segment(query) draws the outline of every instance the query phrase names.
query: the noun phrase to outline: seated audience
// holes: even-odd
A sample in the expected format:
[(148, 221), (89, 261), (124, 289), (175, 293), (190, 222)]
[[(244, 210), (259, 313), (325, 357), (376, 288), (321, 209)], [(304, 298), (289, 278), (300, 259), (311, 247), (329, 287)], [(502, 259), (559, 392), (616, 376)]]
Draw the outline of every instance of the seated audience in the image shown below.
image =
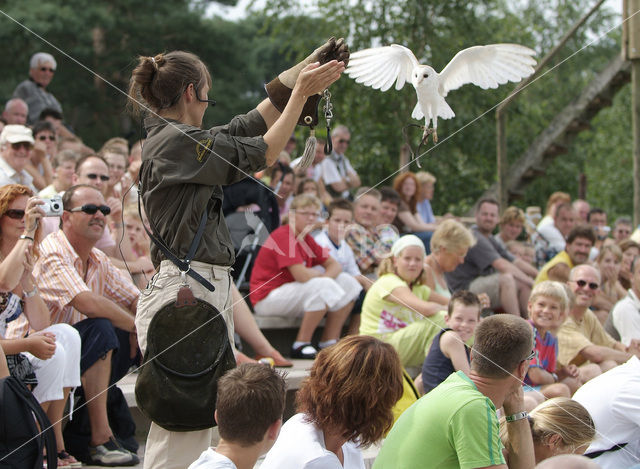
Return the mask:
[[(558, 339), (559, 351), (557, 359), (559, 366), (574, 364), (580, 368), (580, 379), (584, 382), (628, 360), (632, 354), (640, 354), (640, 348), (633, 343), (627, 347), (621, 343), (616, 341), (605, 331), (595, 315), (590, 309), (596, 293), (599, 288), (600, 278), (598, 271), (594, 267), (585, 264), (574, 267), (571, 271), (568, 283), (569, 288), (575, 297), (575, 303), (569, 311), (569, 315), (558, 331)], [(593, 364), (597, 364), (599, 369), (594, 369)]]
[(556, 330), (565, 318), (565, 312), (568, 308), (568, 299), (563, 284), (558, 282), (547, 281), (537, 284), (533, 289), (528, 305), (530, 319), (527, 321), (534, 327), (536, 356), (532, 358), (525, 380), (525, 398), (531, 398), (533, 402), (555, 397), (570, 397), (582, 383), (578, 379), (578, 371), (576, 365), (570, 365), (566, 367), (557, 367), (558, 340), (555, 336)]
[(444, 381), (453, 373), (460, 370), (466, 375), (470, 375), (470, 350), (466, 343), (473, 338), (475, 329), (480, 319), (481, 306), (477, 296), (469, 291), (461, 290), (453, 294), (450, 299), (447, 313), (445, 317), (446, 328), (441, 331), (434, 339), (430, 349), (422, 366), (422, 384), (424, 393), (428, 393)]
[(29, 187), (34, 193), (37, 192), (33, 182), (33, 177), (24, 169), (30, 160), (30, 156), (35, 142), (33, 138), (31, 129), (22, 125), (7, 125), (3, 129), (0, 135), (0, 186), (8, 184), (20, 184)]
[(333, 148), (333, 152), (322, 161), (322, 180), (329, 194), (333, 197), (342, 197), (351, 200), (350, 190), (357, 189), (361, 186), (361, 181), (358, 174), (351, 164), (345, 153), (350, 143), (351, 136), (348, 128), (343, 125), (339, 125), (334, 128), (331, 136)]
[[(80, 337), (77, 330), (66, 324), (51, 325), (49, 311), (38, 291), (32, 273), (33, 262), (38, 256), (38, 245), (40, 241), (38, 222), (43, 214), (40, 203), (26, 186), (10, 184), (0, 188), (0, 285), (0, 345), (7, 355), (12, 374), (25, 383), (35, 385), (33, 393), (51, 421), (56, 440), (59, 468), (78, 461), (66, 452), (62, 431), (62, 421), (64, 409), (71, 390), (80, 385)], [(7, 325), (11, 330), (15, 324), (25, 324), (32, 332), (27, 336), (7, 333)], [(30, 369), (36, 374), (31, 375)]]
[[(536, 464), (558, 455), (565, 454), (583, 454), (594, 439), (596, 435), (594, 423), (588, 411), (578, 402), (565, 397), (555, 397), (540, 404), (529, 413), (529, 419), (533, 441)], [(502, 417), (500, 430), (502, 439), (506, 444), (508, 437), (508, 424)]]
[(286, 383), (282, 376), (270, 368), (260, 364), (245, 363), (227, 372), (217, 383), (217, 397), (215, 415), (220, 439), (216, 447), (212, 447), (203, 452), (197, 460), (189, 466), (189, 469), (252, 469), (260, 456), (267, 452), (274, 444), (280, 432), (285, 404)]
[(476, 224), (472, 228), (476, 241), (475, 245), (469, 249), (463, 263), (453, 271), (445, 274), (449, 288), (454, 291), (462, 289), (467, 289), (477, 294), (482, 293), (488, 293), (493, 310), (499, 308), (508, 313), (527, 317), (527, 303), (534, 277), (537, 273), (536, 269), (510, 254), (495, 241), (492, 234), (498, 222), (499, 206), (497, 200), (484, 198), (477, 203), (475, 216)]
[(607, 214), (602, 208), (592, 208), (589, 212), (587, 219), (587, 223), (593, 228), (596, 236), (596, 241), (591, 251), (589, 259), (592, 261), (596, 259), (600, 249), (608, 238), (610, 232), (610, 228), (607, 224)]
[(592, 228), (587, 225), (579, 225), (571, 230), (567, 239), (566, 248), (555, 256), (543, 266), (535, 280), (535, 284), (547, 280), (557, 281), (563, 283), (568, 281), (570, 271), (576, 266), (588, 262), (589, 253), (595, 242), (595, 234)]
[(463, 263), (469, 249), (476, 241), (471, 232), (463, 225), (457, 221), (450, 219), (442, 222), (435, 231), (431, 239), (431, 253), (426, 257), (424, 266), (426, 277), (426, 285), (433, 291), (446, 297), (450, 297), (451, 293), (447, 284), (445, 273), (451, 272)]
[(360, 274), (353, 252), (345, 240), (346, 227), (352, 222), (353, 212), (353, 207), (351, 203), (345, 199), (338, 198), (331, 202), (328, 208), (329, 217), (325, 230), (319, 232), (314, 236), (314, 240), (322, 247), (328, 250), (330, 256), (339, 262), (343, 272), (352, 276), (360, 283), (362, 289), (351, 313), (351, 318), (349, 326), (349, 333), (357, 334), (359, 329), (361, 309), (365, 294), (373, 282)]
[(576, 217), (576, 224), (584, 224), (588, 223), (588, 214), (590, 210), (590, 206), (588, 202), (582, 199), (575, 199), (572, 204)]
[(284, 424), (279, 437), (261, 465), (261, 469), (287, 469), (310, 468), (335, 469), (363, 469), (364, 461), (359, 447), (366, 447), (382, 438), (393, 424), (392, 408), (402, 395), (402, 369), (397, 355), (392, 347), (372, 337), (362, 336), (348, 336), (333, 346), (321, 351), (312, 366), (309, 377), (303, 381), (296, 398), (298, 413)]
[(414, 235), (405, 235), (397, 240), (392, 246), (392, 256), (383, 260), (378, 271), (379, 278), (375, 281), (366, 294), (362, 309), (360, 334), (372, 335), (394, 346), (404, 367), (418, 367), (422, 365), (434, 338), (445, 325), (443, 312), (448, 302), (447, 298), (431, 291), (425, 284), (425, 276), (423, 266), (425, 254), (423, 242)]
[(547, 202), (546, 210), (545, 215), (540, 221), (537, 226), (537, 229), (540, 230), (544, 226), (548, 224), (552, 224), (555, 214), (557, 207), (563, 203), (571, 203), (571, 197), (567, 193), (558, 191), (551, 194)]
[[(633, 272), (631, 285), (623, 299), (616, 303), (611, 312), (609, 318), (614, 330), (622, 344), (629, 346), (633, 340), (640, 340), (640, 257), (636, 257), (632, 263), (631, 271)], [(605, 323), (605, 329), (609, 332), (607, 325)]]
[(504, 249), (507, 249), (507, 243), (517, 240), (523, 230), (525, 219), (524, 212), (516, 206), (510, 206), (505, 210), (500, 218), (499, 227), (499, 232), (492, 236), (496, 242)]
[(57, 140), (54, 126), (49, 121), (37, 121), (32, 129), (35, 142), (34, 146), (31, 152), (31, 157), (24, 169), (33, 177), (33, 184), (39, 191), (52, 184), (54, 175), (53, 170), (53, 159), (57, 153)]
[(545, 243), (539, 243), (538, 248), (543, 251), (539, 258), (549, 260), (565, 249), (566, 240), (575, 225), (575, 211), (569, 202), (560, 204), (556, 207), (555, 214), (553, 218), (553, 223), (547, 224), (538, 229), (538, 234), (544, 239)]
[[(339, 263), (325, 252), (314, 240), (307, 229), (317, 221), (321, 204), (316, 197), (305, 194), (295, 198), (291, 205), (292, 213), (290, 224), (282, 226), (273, 231), (259, 251), (251, 274), (250, 285), (251, 291), (250, 298), (257, 315), (302, 316), (302, 322), (291, 351), (291, 358), (314, 358), (318, 351), (311, 343), (313, 333), (322, 319), (326, 316), (326, 321), (319, 347), (324, 348), (335, 343), (339, 339), (342, 328), (362, 288), (356, 279), (349, 274), (343, 273)], [(317, 265), (322, 266), (324, 271), (313, 269)]]
[(381, 197), (380, 203), (379, 218), (381, 224), (393, 225), (397, 215), (402, 201), (399, 194), (391, 187), (387, 186), (382, 186), (379, 190)]
[(622, 260), (619, 275), (619, 281), (622, 287), (627, 291), (631, 286), (632, 278), (631, 265), (636, 256), (640, 256), (640, 244), (630, 239), (620, 242), (619, 246), (622, 252)]
[(396, 176), (393, 182), (393, 189), (400, 195), (401, 201), (395, 223), (400, 233), (412, 233), (419, 237), (425, 245), (427, 252), (430, 252), (430, 240), (432, 233), (436, 227), (436, 223), (427, 223), (423, 221), (417, 211), (417, 202), (422, 199), (420, 192), (420, 186), (417, 178), (415, 174), (411, 172), (405, 172)]
[(373, 469), (465, 467), (469, 468), (492, 467), (507, 468), (499, 435), (499, 425), (496, 410), (502, 407), (508, 426), (508, 440), (505, 445), (509, 458), (510, 467), (534, 467), (534, 451), (530, 427), (524, 407), (522, 384), (532, 353), (534, 339), (530, 325), (522, 318), (511, 315), (502, 314), (489, 317), (480, 322), (476, 329), (475, 340), (471, 353), (471, 370), (468, 376), (460, 370), (450, 375), (444, 382), (420, 399), (402, 414), (387, 437), (373, 465)]
[[(93, 464), (106, 465), (133, 465), (138, 463), (137, 456), (122, 447), (115, 438), (107, 417), (107, 386), (119, 380), (138, 359), (134, 321), (139, 290), (113, 265), (104, 253), (95, 248), (96, 242), (102, 237), (109, 209), (100, 191), (89, 185), (72, 186), (63, 196), (64, 211), (61, 218), (62, 228), (48, 236), (40, 245), (41, 254), (33, 271), (38, 283), (38, 289), (50, 312), (52, 322), (71, 324), (80, 334), (82, 341), (81, 379), (86, 405), (74, 412), (87, 412), (90, 425), (90, 439), (87, 447), (69, 448), (76, 456)], [(134, 435), (122, 434), (118, 436), (124, 439)]]
[(295, 176), (292, 169), (288, 166), (278, 162), (268, 171), (269, 179), (269, 185), (275, 193), (278, 206), (281, 223), (285, 223), (293, 198), (295, 180)]
[(381, 194), (378, 190), (365, 187), (361, 187), (356, 194), (354, 204), (354, 217), (355, 223), (350, 226), (345, 239), (353, 251), (359, 268), (362, 274), (372, 279), (376, 278), (376, 270), (382, 259), (388, 255), (390, 246), (394, 240), (387, 236), (383, 236), (383, 231), (387, 233), (387, 226), (377, 226), (380, 219)]
[(616, 303), (624, 297), (626, 292), (618, 280), (622, 259), (622, 253), (619, 247), (614, 244), (609, 245), (604, 245), (596, 258), (595, 267), (599, 270), (601, 278), (601, 285), (594, 299), (592, 309), (602, 324), (605, 324), (611, 310)]
[(27, 123), (31, 125), (35, 123), (40, 117), (41, 112), (47, 108), (62, 113), (62, 108), (60, 104), (53, 94), (46, 90), (47, 87), (51, 82), (57, 67), (56, 59), (50, 54), (43, 52), (33, 54), (30, 60), (29, 78), (21, 82), (16, 88), (13, 93), (13, 98), (20, 98), (25, 101), (28, 106), (28, 114)]
[(6, 123), (6, 125), (27, 125), (28, 107), (25, 101), (19, 98), (13, 98), (6, 102), (2, 117)]
[(623, 241), (629, 239), (633, 231), (633, 225), (631, 219), (628, 217), (624, 216), (616, 219), (614, 225), (612, 232), (613, 241), (618, 244)]
[(637, 356), (633, 356), (625, 363), (610, 370), (587, 383), (578, 390), (573, 398), (587, 409), (595, 424), (596, 435), (595, 439), (586, 450), (586, 454), (603, 469), (613, 469), (635, 467), (640, 459), (640, 392), (640, 361)]
[(434, 187), (437, 180), (432, 174), (426, 171), (420, 171), (415, 174), (419, 184), (419, 192), (421, 195), (421, 200), (418, 200), (417, 207), (417, 212), (420, 218), (424, 223), (431, 224), (437, 224), (432, 208), (431, 203), (434, 193)]

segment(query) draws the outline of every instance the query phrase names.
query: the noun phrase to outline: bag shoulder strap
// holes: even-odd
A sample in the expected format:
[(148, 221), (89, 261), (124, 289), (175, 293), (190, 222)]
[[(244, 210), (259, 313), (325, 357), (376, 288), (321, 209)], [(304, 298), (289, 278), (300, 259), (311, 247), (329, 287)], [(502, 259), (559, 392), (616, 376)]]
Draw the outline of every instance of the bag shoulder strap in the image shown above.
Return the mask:
[[(143, 223), (144, 228), (150, 238), (158, 247), (168, 260), (170, 260), (181, 270), (204, 286), (208, 290), (212, 292), (215, 291), (215, 287), (207, 280), (194, 270), (190, 269), (190, 262), (194, 256), (203, 234), (207, 218), (207, 210), (206, 207), (201, 217), (198, 229), (191, 244), (187, 255), (184, 260), (179, 259), (176, 255), (174, 255), (164, 242), (158, 237), (154, 236)], [(142, 186), (140, 183), (138, 193), (138, 209), (139, 215), (142, 221), (141, 206), (141, 200)], [(152, 229), (155, 233), (159, 233), (149, 215), (147, 218)]]
[[(42, 440), (43, 438), (47, 452), (47, 459), (48, 467), (57, 467), (57, 448), (52, 426), (46, 414), (31, 392), (27, 389), (25, 385), (12, 376), (6, 378), (6, 383), (11, 389), (22, 401), (35, 416), (42, 432), (36, 439), (38, 443), (38, 450), (41, 455), (43, 445)], [(37, 457), (34, 469), (38, 469), (42, 467), (42, 461)]]

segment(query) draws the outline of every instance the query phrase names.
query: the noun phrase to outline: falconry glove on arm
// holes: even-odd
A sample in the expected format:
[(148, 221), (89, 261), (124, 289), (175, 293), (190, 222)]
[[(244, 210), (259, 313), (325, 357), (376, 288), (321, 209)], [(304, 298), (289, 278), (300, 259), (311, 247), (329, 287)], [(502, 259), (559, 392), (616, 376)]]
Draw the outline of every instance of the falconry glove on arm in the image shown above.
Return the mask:
[[(347, 45), (342, 38), (337, 40), (332, 36), (328, 41), (316, 50), (301, 62), (289, 69), (281, 73), (274, 79), (265, 86), (269, 99), (279, 112), (283, 112), (297, 80), (298, 76), (304, 67), (311, 63), (318, 62), (322, 65), (333, 60), (344, 62), (345, 66), (348, 64), (349, 56), (349, 50)], [(304, 125), (312, 127), (316, 126), (318, 122), (317, 110), (321, 96), (319, 93), (308, 98), (303, 108), (303, 110), (298, 120), (298, 125)]]

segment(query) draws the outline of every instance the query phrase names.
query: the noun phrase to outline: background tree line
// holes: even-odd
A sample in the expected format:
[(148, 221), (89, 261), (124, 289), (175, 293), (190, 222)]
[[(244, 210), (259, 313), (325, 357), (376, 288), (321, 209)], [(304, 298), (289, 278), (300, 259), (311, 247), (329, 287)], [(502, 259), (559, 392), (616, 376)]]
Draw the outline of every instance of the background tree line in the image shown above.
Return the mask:
[[(1, 9), (112, 83), (119, 90), (126, 90), (128, 78), (138, 56), (176, 49), (191, 50), (209, 65), (213, 79), (211, 97), (219, 102), (205, 114), (205, 125), (219, 124), (254, 107), (265, 95), (262, 85), (331, 35), (348, 37), (352, 50), (399, 42), (413, 50), (420, 61), (441, 70), (458, 50), (477, 44), (515, 42), (534, 48), (541, 58), (591, 5), (592, 1), (546, 0), (511, 2), (503, 0), (319, 0), (268, 0), (264, 8), (250, 12), (246, 18), (233, 23), (204, 13), (217, 5), (205, 0), (158, 1), (122, 0), (91, 2), (80, 0), (23, 0), (19, 2), (0, 1)], [(529, 186), (519, 205), (544, 205), (550, 192), (564, 190), (577, 197), (579, 173), (587, 175), (587, 200), (609, 211), (611, 217), (632, 212), (630, 90), (628, 85), (617, 94), (612, 107), (605, 109), (591, 123), (593, 128), (580, 134), (566, 155), (559, 156), (544, 175)], [(466, 211), (495, 178), (495, 107), (515, 86), (509, 84), (492, 91), (466, 85), (446, 98), (456, 113), (455, 119), (439, 122), (440, 145), (431, 149), (421, 160), (423, 167), (439, 178), (433, 203), (436, 213)], [(16, 84), (27, 76), (29, 55), (41, 49), (52, 53), (58, 61), (58, 68), (50, 89), (64, 105), (66, 119), (90, 146), (97, 147), (106, 139), (119, 134), (136, 139), (142, 125), (124, 113), (126, 97), (3, 15), (0, 19), (0, 38), (6, 52), (1, 57), (0, 98), (8, 98)], [(622, 21), (613, 11), (603, 8), (582, 28), (548, 68), (554, 67), (599, 36), (603, 37), (534, 82), (510, 108), (508, 120), (509, 159), (514, 162), (545, 127), (620, 50), (620, 29), (607, 30)], [(397, 170), (404, 124), (419, 122), (409, 118), (416, 99), (413, 87), (384, 93), (361, 86), (346, 76), (332, 87), (335, 120), (353, 129), (349, 157), (367, 185), (377, 184)], [(309, 131), (302, 129), (297, 132), (300, 150)], [(414, 146), (418, 141), (419, 131), (411, 132)]]

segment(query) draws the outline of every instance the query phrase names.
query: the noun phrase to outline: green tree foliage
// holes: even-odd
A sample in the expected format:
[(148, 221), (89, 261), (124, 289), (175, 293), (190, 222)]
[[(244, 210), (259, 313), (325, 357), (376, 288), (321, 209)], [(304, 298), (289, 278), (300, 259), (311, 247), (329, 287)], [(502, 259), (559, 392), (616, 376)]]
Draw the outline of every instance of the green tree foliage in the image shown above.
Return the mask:
[[(520, 43), (536, 50), (541, 59), (586, 11), (586, 3), (563, 0), (540, 0), (525, 2), (509, 2), (498, 0), (435, 0), (428, 2), (417, 0), (315, 0), (304, 18), (300, 17), (301, 2), (271, 0), (264, 12), (280, 27), (295, 34), (303, 34), (297, 23), (307, 25), (310, 10), (319, 23), (314, 32), (306, 29), (305, 42), (311, 37), (318, 41), (331, 34), (348, 38), (352, 50), (395, 43), (409, 47), (422, 63), (430, 64), (439, 72), (457, 51), (473, 45), (506, 42)], [(508, 84), (493, 90), (482, 90), (473, 86), (466, 86), (449, 94), (447, 100), (456, 114), (454, 119), (439, 122), (440, 144), (429, 147), (421, 161), (424, 168), (434, 173), (439, 179), (433, 204), (437, 213), (463, 213), (471, 207), (479, 195), (496, 180), (495, 149), (495, 107), (516, 85)], [(547, 73), (530, 85), (508, 111), (508, 145), (510, 162), (515, 161), (558, 112), (571, 101), (588, 82), (619, 50), (619, 30), (595, 42), (583, 50), (579, 50), (604, 33), (615, 19), (609, 10), (601, 10), (585, 25), (546, 69)], [(420, 123), (409, 117), (417, 98), (410, 84), (399, 92), (392, 89), (384, 93), (357, 84), (345, 76), (332, 89), (337, 120), (353, 129), (349, 155), (367, 185), (390, 184), (398, 167), (400, 148), (403, 144), (402, 127), (409, 123)], [(577, 196), (577, 174), (592, 166), (586, 163), (595, 158), (593, 136), (601, 126), (597, 124), (608, 112), (594, 122), (592, 138), (582, 135), (569, 155), (561, 156), (549, 170), (549, 174), (532, 185), (519, 205), (537, 204), (543, 207), (550, 192), (563, 189)], [(616, 143), (625, 140), (621, 126), (609, 125), (610, 130), (620, 136)], [(601, 174), (594, 168), (594, 177), (608, 194)], [(412, 130), (412, 145), (417, 145), (420, 133)], [(596, 186), (595, 182), (590, 185), (590, 197)], [(620, 109), (612, 109), (610, 113), (619, 114)], [(617, 160), (611, 166), (620, 167)]]

